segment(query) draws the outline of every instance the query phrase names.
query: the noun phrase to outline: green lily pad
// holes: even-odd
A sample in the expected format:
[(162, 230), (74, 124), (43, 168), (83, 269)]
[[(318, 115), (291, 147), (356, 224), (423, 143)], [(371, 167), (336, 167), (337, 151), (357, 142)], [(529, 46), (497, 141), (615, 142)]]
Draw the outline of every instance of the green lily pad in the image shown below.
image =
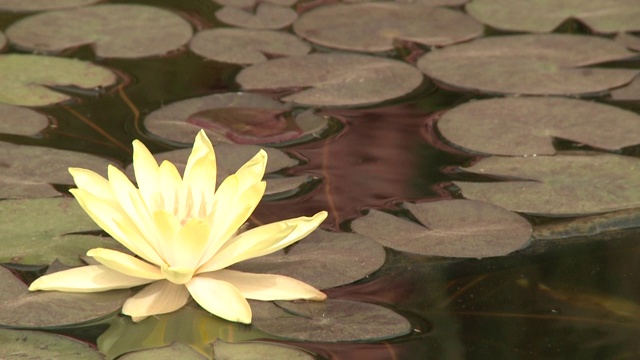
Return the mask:
[(640, 7), (638, 2), (634, 0), (565, 0), (561, 1), (551, 0), (530, 1), (526, 0), (475, 0), (466, 6), (467, 13), (486, 24), (495, 28), (510, 31), (537, 32), (551, 32), (568, 19), (577, 19), (594, 31), (600, 33), (614, 33), (624, 31), (640, 31)]
[(457, 6), (466, 4), (469, 0), (397, 0), (394, 2), (400, 3), (417, 4), (429, 6)]
[(230, 6), (242, 8), (249, 8), (255, 6), (259, 2), (264, 3), (268, 3), (276, 5), (285, 6), (291, 6), (295, 4), (298, 0), (212, 0), (216, 3), (225, 6)]
[(320, 289), (325, 289), (348, 284), (366, 277), (380, 268), (384, 263), (386, 255), (384, 249), (372, 239), (366, 236), (348, 233), (335, 233), (318, 229), (286, 250), (282, 250), (272, 254), (252, 259), (232, 265), (230, 268), (245, 272), (277, 274), (291, 277), (302, 281)]
[(4, 104), (0, 103), (0, 132), (4, 133), (27, 136), (35, 135), (36, 134), (49, 126), (49, 119), (44, 115), (33, 110), (12, 105)]
[(115, 83), (116, 77), (111, 71), (91, 63), (78, 60), (35, 55), (9, 54), (0, 56), (0, 75), (3, 85), (0, 89), (0, 102), (26, 106), (41, 106), (53, 104), (71, 99), (68, 95), (50, 89), (47, 87), (64, 86), (74, 86), (85, 89), (91, 89), (109, 86)]
[(401, 4), (386, 2), (369, 2), (358, 4), (339, 4), (319, 7), (302, 14), (292, 27), (297, 35), (307, 40), (320, 45), (340, 49), (367, 52), (377, 52), (393, 50), (395, 40), (405, 40), (431, 46), (442, 46), (475, 38), (483, 34), (483, 25), (461, 12), (449, 9), (412, 4)]
[(411, 330), (411, 325), (406, 319), (393, 311), (378, 305), (348, 300), (328, 299), (321, 302), (306, 301), (286, 302), (272, 302), (250, 301), (253, 314), (253, 326), (267, 333), (290, 339), (319, 342), (376, 341), (392, 338), (408, 334)]
[(214, 358), (217, 360), (261, 360), (265, 359), (278, 360), (311, 360), (316, 358), (304, 350), (293, 347), (271, 343), (265, 343), (253, 342), (232, 344), (234, 343), (228, 343), (218, 339), (213, 344)]
[(42, 332), (22, 330), (18, 330), (0, 329), (0, 343), (3, 345), (0, 348), (0, 358), (5, 359), (77, 359), (90, 360), (94, 359), (99, 360), (103, 359), (102, 355), (97, 351), (84, 342), (72, 339), (68, 337), (60, 335)]
[(85, 264), (79, 258), (89, 250), (98, 247), (103, 247), (121, 250), (122, 246), (110, 238), (88, 235), (66, 235), (73, 232), (97, 231), (101, 229), (85, 213), (73, 198), (46, 198), (42, 199), (10, 200), (0, 201), (0, 226), (3, 230), (0, 234), (0, 263), (11, 263), (27, 265), (46, 265), (57, 259), (68, 266), (77, 266)]
[[(7, 327), (26, 328), (52, 328), (79, 324), (102, 318), (119, 311), (125, 301), (131, 294), (129, 290), (117, 290), (98, 293), (33, 292), (29, 291), (26, 285), (18, 279), (7, 269), (0, 267), (0, 325)], [(5, 341), (0, 341), (3, 345), (0, 354), (6, 346)]]
[(597, 153), (573, 153), (569, 152), (551, 156), (525, 157), (492, 157), (486, 158), (463, 170), (471, 173), (519, 179), (509, 181), (480, 183), (455, 181), (454, 184), (460, 188), (465, 198), (489, 202), (514, 211), (544, 215), (573, 216), (600, 213), (640, 206), (640, 190), (637, 185), (640, 181), (640, 159), (617, 155)]
[(145, 119), (145, 126), (150, 132), (170, 140), (191, 144), (198, 131), (204, 128), (213, 144), (230, 143), (261, 144), (296, 140), (300, 141), (314, 138), (328, 127), (328, 122), (325, 118), (315, 115), (310, 111), (293, 114), (291, 105), (282, 103), (263, 95), (247, 93), (223, 93), (179, 101), (163, 107), (149, 114)]
[(298, 16), (296, 12), (289, 8), (265, 2), (259, 2), (252, 11), (233, 6), (226, 6), (216, 12), (215, 15), (218, 20), (226, 24), (244, 28), (257, 29), (280, 29), (288, 26), (292, 24)]
[(0, 10), (4, 11), (21, 12), (41, 11), (58, 9), (76, 7), (84, 6), (96, 3), (101, 0), (31, 0), (27, 1), (21, 0), (0, 0)]
[(468, 43), (455, 45), (439, 50), (435, 50), (420, 58), (417, 63), (418, 68), (428, 76), (441, 83), (460, 89), (498, 93), (549, 95), (589, 94), (598, 93), (627, 84), (638, 74), (638, 70), (613, 68), (584, 67), (590, 65), (627, 58), (636, 55), (614, 41), (593, 36), (562, 34), (543, 34), (539, 35), (517, 35), (482, 38)]
[(190, 44), (190, 49), (197, 54), (211, 60), (243, 65), (263, 62), (268, 60), (267, 56), (284, 56), (303, 55), (309, 53), (311, 49), (310, 45), (291, 34), (283, 32), (264, 30), (255, 30), (231, 28), (217, 28), (199, 32), (195, 35)]
[(518, 97), (520, 98), (500, 98), (470, 102), (454, 108), (445, 113), (437, 122), (438, 131), (448, 140), (464, 148), (483, 153), (502, 155), (552, 155), (556, 152), (553, 146), (553, 138), (565, 139), (607, 150), (616, 150), (640, 143), (640, 115), (633, 112), (602, 104), (582, 100), (546, 97), (534, 98)]
[(353, 221), (351, 226), (355, 232), (371, 237), (383, 245), (397, 250), (424, 255), (480, 258), (506, 255), (527, 245), (531, 236), (532, 228), (528, 221), (515, 213), (491, 204), (477, 201), (461, 200), (445, 200), (417, 204), (403, 203), (405, 207), (422, 223), (418, 224), (377, 210), (372, 210), (366, 215)]
[[(174, 342), (171, 345), (157, 348), (135, 351), (124, 355), (118, 359), (125, 360), (146, 360), (150, 359), (159, 360), (172, 360), (176, 359), (187, 360), (204, 360), (212, 358), (203, 355), (195, 350), (184, 344)], [(220, 360), (217, 356), (215, 360)]]
[(107, 166), (111, 163), (106, 159), (87, 154), (50, 148), (13, 144), (0, 142), (0, 154), (2, 154), (2, 175), (0, 179), (0, 198), (30, 198), (51, 197), (61, 195), (49, 184), (73, 185), (73, 180), (67, 169), (72, 166), (89, 169), (106, 176)]
[(406, 95), (418, 87), (423, 82), (423, 75), (413, 67), (405, 63), (393, 60), (363, 55), (334, 53), (330, 54), (318, 53), (307, 55), (275, 59), (245, 68), (237, 75), (236, 80), (245, 90), (284, 89), (294, 89), (295, 93), (282, 98), (283, 101), (312, 106), (350, 106), (372, 104)]
[(85, 45), (92, 45), (97, 57), (136, 58), (165, 54), (181, 47), (189, 41), (192, 35), (191, 25), (179, 16), (171, 12), (150, 6), (123, 4), (106, 4), (67, 10), (61, 10), (37, 14), (20, 20), (13, 24), (5, 32), (10, 41), (17, 46), (40, 52), (59, 52), (65, 49)]

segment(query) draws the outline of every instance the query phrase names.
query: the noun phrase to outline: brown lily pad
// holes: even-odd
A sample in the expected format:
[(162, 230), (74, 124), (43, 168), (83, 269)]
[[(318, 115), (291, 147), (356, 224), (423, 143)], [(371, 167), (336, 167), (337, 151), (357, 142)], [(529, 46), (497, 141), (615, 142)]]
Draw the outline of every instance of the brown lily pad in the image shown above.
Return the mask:
[(633, 50), (640, 51), (640, 36), (636, 36), (628, 33), (619, 33), (615, 38), (616, 41), (622, 44), (628, 48)]
[(618, 101), (636, 101), (640, 100), (640, 78), (635, 78), (631, 83), (624, 87), (616, 89), (611, 91), (611, 99)]
[(4, 133), (27, 136), (33, 136), (49, 126), (49, 119), (44, 115), (33, 110), (17, 106), (0, 103), (0, 132)]
[(350, 106), (372, 104), (406, 95), (418, 87), (423, 82), (423, 76), (413, 67), (405, 63), (393, 60), (369, 56), (352, 54), (316, 54), (276, 59), (254, 65), (242, 70), (235, 79), (245, 90), (278, 89), (296, 89), (293, 94), (283, 97), (283, 101), (312, 106)]
[(31, 0), (27, 1), (21, 0), (0, 0), (0, 10), (4, 11), (19, 12), (41, 11), (77, 7), (84, 6), (96, 3), (101, 0)]
[(445, 113), (438, 121), (437, 126), (441, 134), (448, 140), (466, 149), (483, 153), (501, 155), (552, 155), (556, 153), (552, 143), (554, 138), (566, 139), (606, 150), (616, 150), (640, 143), (640, 115), (615, 107), (582, 100), (546, 97), (536, 98), (519, 97), (517, 98), (500, 98), (470, 102), (454, 108)]
[(590, 94), (603, 92), (627, 84), (638, 74), (638, 70), (614, 68), (601, 68), (589, 66), (605, 62), (628, 58), (635, 55), (614, 41), (592, 36), (561, 34), (543, 34), (541, 35), (521, 35), (490, 37), (433, 51), (420, 58), (417, 64), (418, 68), (428, 76), (439, 82), (456, 88), (494, 93), (504, 93), (549, 95)]
[(266, 2), (261, 2), (253, 9), (245, 9), (233, 6), (226, 6), (219, 10), (215, 14), (216, 18), (222, 22), (231, 25), (243, 28), (256, 29), (280, 29), (288, 26), (292, 24), (298, 16), (295, 11), (287, 7), (281, 6)]
[(293, 26), (295, 33), (301, 37), (320, 45), (340, 49), (367, 52), (376, 52), (393, 50), (395, 40), (404, 40), (431, 46), (441, 46), (468, 40), (483, 35), (483, 26), (463, 13), (449, 9), (420, 5), (383, 2), (368, 2), (359, 4), (339, 4), (319, 7), (300, 16)]

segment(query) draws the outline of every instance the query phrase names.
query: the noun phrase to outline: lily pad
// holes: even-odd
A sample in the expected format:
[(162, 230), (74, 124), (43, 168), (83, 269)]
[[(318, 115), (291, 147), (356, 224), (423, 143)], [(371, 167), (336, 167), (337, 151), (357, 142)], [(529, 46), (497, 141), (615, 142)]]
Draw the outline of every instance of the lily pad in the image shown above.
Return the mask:
[(74, 59), (59, 58), (46, 56), (17, 54), (0, 55), (0, 77), (2, 77), (2, 86), (0, 90), (0, 102), (17, 105), (32, 106), (41, 106), (53, 104), (71, 99), (68, 95), (50, 89), (47, 87), (64, 86), (73, 86), (85, 89), (92, 89), (109, 86), (115, 83), (116, 77), (111, 71), (91, 63)]
[(94, 359), (99, 360), (103, 359), (102, 355), (97, 351), (84, 342), (72, 339), (65, 336), (50, 333), (22, 330), (0, 329), (0, 343), (3, 345), (0, 348), (0, 358), (5, 359), (77, 359), (90, 360)]
[(36, 134), (49, 126), (49, 119), (44, 115), (33, 110), (11, 105), (0, 103), (0, 132), (4, 133), (27, 136), (35, 135)]
[(106, 4), (67, 10), (61, 10), (37, 14), (18, 21), (10, 26), (5, 32), (9, 40), (17, 46), (40, 52), (59, 52), (65, 49), (85, 45), (93, 45), (96, 55), (102, 57), (137, 58), (164, 54), (177, 49), (186, 44), (192, 36), (192, 29), (190, 24), (179, 16), (171, 12), (155, 7), (141, 5), (119, 4)]
[[(32, 328), (49, 328), (73, 325), (99, 319), (119, 311), (125, 301), (131, 294), (129, 290), (118, 290), (96, 293), (33, 292), (29, 291), (24, 283), (18, 279), (7, 269), (0, 267), (0, 325), (7, 327)], [(6, 342), (0, 341), (3, 345), (0, 354), (6, 347)]]
[[(204, 128), (213, 144), (230, 143), (237, 142), (241, 143), (258, 144), (291, 140), (302, 140), (315, 137), (327, 127), (327, 120), (308, 111), (294, 115), (290, 112), (293, 107), (263, 95), (247, 93), (223, 93), (179, 101), (161, 108), (148, 115), (145, 120), (145, 127), (151, 132), (157, 135), (171, 140), (190, 144), (198, 131)], [(265, 133), (265, 129), (271, 132)]]
[(475, 0), (465, 6), (467, 13), (486, 24), (495, 28), (510, 31), (537, 32), (551, 32), (568, 19), (577, 19), (597, 33), (614, 33), (622, 31), (640, 31), (640, 6), (636, 0), (565, 0), (561, 1), (551, 0), (532, 1), (528, 0)]
[(429, 6), (457, 6), (466, 4), (469, 0), (395, 0), (395, 2), (400, 3), (417, 4)]
[(635, 36), (631, 34), (625, 33), (619, 33), (615, 38), (616, 41), (622, 44), (628, 48), (633, 50), (640, 51), (640, 36)]
[(218, 339), (213, 344), (214, 358), (217, 360), (262, 360), (266, 359), (277, 360), (311, 360), (316, 358), (304, 350), (293, 347), (271, 343), (261, 343), (257, 342), (241, 343), (228, 343)]
[(366, 215), (353, 221), (351, 226), (355, 232), (371, 237), (383, 245), (397, 250), (424, 255), (480, 258), (506, 255), (527, 245), (531, 236), (532, 228), (528, 221), (515, 213), (491, 204), (477, 201), (461, 200), (445, 200), (417, 204), (403, 203), (405, 207), (422, 223), (418, 224), (377, 210), (372, 210)]
[(268, 333), (285, 338), (299, 340), (321, 342), (366, 341), (377, 341), (396, 337), (408, 334), (411, 330), (411, 325), (406, 319), (393, 311), (378, 305), (348, 300), (329, 299), (321, 302), (280, 302), (276, 304), (272, 302), (250, 301), (253, 314), (253, 326)]
[(4, 33), (0, 32), (0, 49), (4, 48), (7, 42), (7, 39)]
[(580, 100), (547, 97), (537, 98), (501, 98), (469, 102), (446, 112), (436, 123), (441, 134), (450, 141), (464, 148), (479, 152), (500, 155), (552, 155), (556, 152), (553, 146), (553, 138), (565, 139), (608, 150), (616, 150), (640, 143), (640, 115), (633, 112), (602, 104)]
[(600, 213), (640, 206), (640, 190), (637, 185), (640, 181), (640, 159), (612, 154), (594, 153), (573, 153), (569, 152), (551, 156), (525, 157), (492, 157), (486, 158), (463, 170), (472, 173), (502, 177), (522, 179), (509, 181), (476, 183), (457, 181), (453, 183), (461, 189), (464, 198), (490, 202), (513, 211), (544, 215), (573, 216)]
[(0, 0), (0, 10), (4, 11), (21, 12), (41, 11), (58, 9), (84, 6), (96, 3), (101, 0), (31, 0), (27, 1), (21, 0)]
[(11, 143), (0, 142), (0, 157), (2, 161), (2, 173), (0, 177), (0, 198), (30, 198), (51, 197), (61, 195), (49, 184), (73, 185), (73, 180), (67, 169), (72, 166), (89, 169), (104, 175), (110, 162), (106, 159), (88, 154), (43, 147), (9, 144)]
[(199, 32), (195, 35), (190, 44), (190, 49), (197, 54), (212, 60), (236, 64), (254, 64), (268, 60), (267, 55), (274, 56), (284, 56), (303, 55), (309, 53), (311, 48), (307, 43), (288, 33), (275, 31), (228, 28), (217, 28)]
[[(118, 359), (125, 360), (146, 360), (150, 359), (159, 360), (172, 360), (176, 359), (187, 360), (205, 360), (210, 358), (203, 355), (186, 345), (174, 342), (171, 345), (157, 348), (135, 351), (124, 355)], [(215, 360), (219, 360), (217, 356)]]
[(618, 43), (607, 39), (591, 36), (563, 34), (543, 34), (539, 35), (517, 35), (482, 38), (468, 43), (455, 45), (428, 53), (417, 61), (418, 68), (428, 76), (444, 84), (460, 89), (499, 93), (550, 95), (589, 94), (598, 93), (627, 84), (638, 74), (638, 70), (613, 68), (584, 67), (590, 65), (628, 58), (635, 55)]
[(484, 26), (463, 13), (449, 9), (413, 4), (403, 4), (384, 2), (368, 2), (359, 4), (339, 4), (320, 7), (302, 14), (293, 26), (294, 31), (301, 37), (320, 45), (339, 49), (368, 52), (377, 52), (393, 50), (395, 40), (404, 40), (431, 46), (442, 46), (475, 38), (483, 34)]
[(292, 24), (298, 16), (296, 12), (289, 8), (265, 2), (261, 2), (255, 7), (254, 12), (233, 6), (226, 6), (216, 12), (215, 15), (218, 20), (224, 23), (238, 27), (254, 29), (280, 29), (288, 26)]
[(384, 263), (386, 254), (383, 248), (369, 237), (361, 235), (348, 233), (334, 233), (318, 229), (304, 239), (287, 249), (268, 255), (248, 260), (231, 266), (232, 269), (248, 272), (278, 274), (292, 277), (320, 289), (325, 289), (348, 284), (361, 279), (371, 274), (380, 268)]
[(350, 106), (372, 104), (406, 95), (418, 87), (423, 82), (423, 76), (414, 67), (399, 61), (363, 55), (334, 53), (330, 54), (317, 53), (309, 55), (275, 59), (248, 67), (237, 74), (236, 81), (246, 90), (277, 89), (296, 89), (295, 93), (282, 98), (283, 101), (312, 106)]
[(216, 3), (225, 6), (230, 6), (244, 8), (249, 8), (256, 5), (259, 2), (264, 3), (268, 3), (276, 5), (285, 6), (291, 6), (295, 4), (298, 0), (212, 0)]
[(618, 101), (636, 101), (640, 100), (640, 78), (635, 78), (631, 83), (624, 87), (616, 89), (611, 91), (611, 99)]

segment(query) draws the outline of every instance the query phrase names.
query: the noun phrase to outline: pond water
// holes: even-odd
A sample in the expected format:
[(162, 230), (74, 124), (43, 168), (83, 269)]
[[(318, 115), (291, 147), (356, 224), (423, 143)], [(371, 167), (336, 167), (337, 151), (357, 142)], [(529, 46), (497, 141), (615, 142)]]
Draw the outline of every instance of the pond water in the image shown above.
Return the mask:
[[(544, 239), (532, 239), (528, 247), (509, 255), (475, 259), (426, 256), (385, 248), (387, 258), (381, 269), (354, 283), (324, 290), (331, 299), (344, 299), (382, 305), (405, 317), (411, 323), (410, 333), (386, 340), (339, 342), (294, 341), (263, 334), (246, 326), (220, 325), (217, 334), (225, 340), (268, 338), (272, 342), (303, 348), (322, 359), (497, 359), (630, 359), (640, 356), (637, 338), (640, 333), (640, 271), (637, 218), (632, 210), (621, 226), (612, 225), (612, 231), (585, 233), (583, 226), (562, 239), (559, 231)], [(300, 161), (300, 165), (277, 172), (274, 176), (310, 175), (316, 179), (291, 196), (281, 195), (267, 196), (250, 219), (256, 225), (326, 210), (330, 211), (323, 228), (336, 232), (352, 232), (352, 222), (372, 209), (383, 210), (404, 219), (416, 220), (400, 203), (463, 198), (463, 193), (452, 181), (489, 182), (497, 178), (460, 171), (488, 155), (465, 151), (443, 138), (436, 126), (437, 120), (450, 109), (470, 101), (501, 97), (493, 91), (466, 91), (436, 83), (425, 77), (421, 85), (407, 95), (371, 104), (348, 106), (294, 106), (295, 113), (311, 108), (330, 122), (321, 137), (268, 145), (282, 150)], [(103, 157), (123, 166), (130, 164), (132, 139), (140, 139), (155, 153), (187, 147), (184, 143), (164, 138), (145, 129), (144, 117), (167, 104), (207, 95), (243, 91), (235, 78), (246, 67), (204, 59), (184, 47), (169, 54), (138, 59), (98, 58), (89, 45), (63, 51), (56, 56), (86, 60), (118, 72), (118, 83), (101, 91), (82, 91), (74, 87), (51, 87), (76, 98), (69, 102), (34, 108), (54, 120), (48, 128), (33, 136), (0, 134), (0, 141), (83, 152)], [(201, 318), (179, 322), (183, 328), (172, 328), (171, 319), (152, 330), (165, 335), (147, 335), (145, 326), (109, 335), (110, 357), (141, 348), (165, 345), (176, 339), (198, 348), (215, 340), (215, 335), (187, 328), (201, 324)], [(135, 1), (177, 12), (198, 29), (225, 27), (213, 14), (220, 6), (210, 1)], [(46, 330), (75, 337), (94, 344), (107, 325), (131, 320), (117, 313), (96, 322)], [(545, 228), (580, 218), (523, 214), (539, 234)], [(588, 98), (640, 114), (640, 101), (613, 102), (604, 91)], [(387, 52), (376, 52), (375, 56), (405, 61), (412, 48), (427, 52), (428, 46), (406, 46)], [(554, 144), (557, 150), (601, 150), (572, 141), (555, 139)], [(555, 32), (590, 34), (587, 28), (571, 19)], [(25, 279), (32, 279), (43, 269), (6, 263)], [(4, 29), (29, 14), (4, 13), (0, 17)], [(608, 68), (640, 69), (640, 60), (607, 63)], [(638, 159), (637, 145), (612, 152)], [(10, 44), (4, 53), (32, 53)], [(510, 35), (487, 27), (484, 36)], [(259, 93), (276, 98), (282, 94), (275, 90), (263, 90)], [(70, 184), (56, 184), (56, 189), (64, 193)], [(314, 52), (332, 52), (327, 48), (316, 45)], [(192, 338), (179, 337), (178, 333), (195, 333)], [(125, 336), (133, 337), (123, 345)]]

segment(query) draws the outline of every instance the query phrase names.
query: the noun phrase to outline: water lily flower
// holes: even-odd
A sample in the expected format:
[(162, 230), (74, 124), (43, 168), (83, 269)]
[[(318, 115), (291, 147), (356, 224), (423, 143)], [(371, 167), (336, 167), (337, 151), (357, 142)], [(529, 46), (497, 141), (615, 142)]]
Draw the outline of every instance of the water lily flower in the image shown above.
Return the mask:
[(263, 196), (267, 184), (262, 180), (268, 155), (262, 150), (215, 189), (217, 167), (213, 146), (202, 130), (197, 136), (182, 177), (172, 162), (165, 161), (159, 166), (147, 148), (138, 139), (133, 142), (133, 165), (138, 188), (120, 171), (111, 165), (108, 169), (108, 180), (88, 169), (69, 168), (78, 189), (70, 190), (82, 207), (97, 224), (136, 256), (105, 248), (90, 249), (87, 254), (99, 263), (58, 272), (40, 277), (30, 285), (29, 290), (54, 290), (68, 292), (97, 292), (149, 284), (124, 302), (122, 312), (137, 322), (151, 315), (167, 313), (179, 309), (192, 298), (210, 313), (231, 321), (251, 323), (251, 309), (246, 299), (265, 300), (324, 300), (326, 295), (304, 282), (281, 275), (247, 273), (225, 268), (238, 262), (275, 252), (305, 237), (320, 225), (327, 215), (324, 210), (311, 217), (300, 217), (277, 222), (239, 232)]

